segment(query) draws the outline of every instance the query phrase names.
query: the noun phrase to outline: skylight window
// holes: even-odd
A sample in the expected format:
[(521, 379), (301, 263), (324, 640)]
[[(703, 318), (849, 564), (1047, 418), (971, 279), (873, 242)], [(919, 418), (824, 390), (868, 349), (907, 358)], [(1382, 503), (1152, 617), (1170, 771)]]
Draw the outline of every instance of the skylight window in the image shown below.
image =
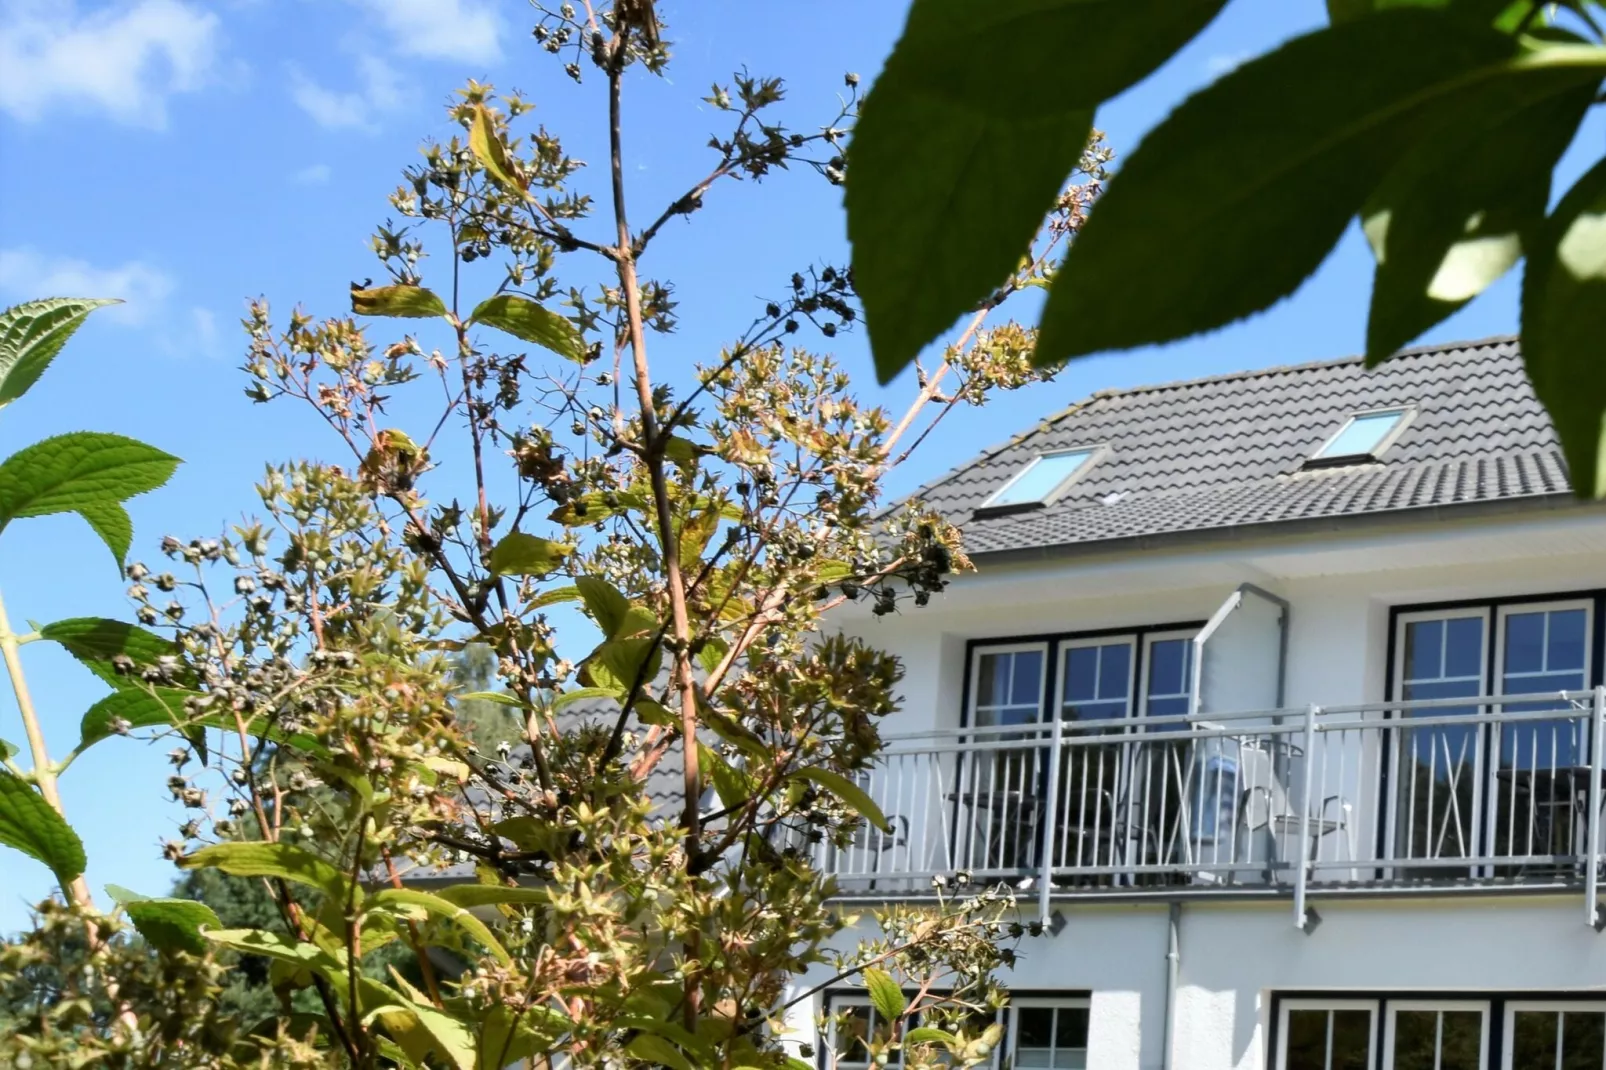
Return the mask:
[(1306, 463), (1314, 465), (1351, 463), (1378, 458), (1397, 438), (1412, 410), (1408, 406), (1354, 414)]
[(1035, 458), (983, 504), (978, 511), (1006, 512), (1037, 507), (1050, 503), (1079, 475), (1087, 468), (1097, 451), (1094, 447), (1045, 453)]

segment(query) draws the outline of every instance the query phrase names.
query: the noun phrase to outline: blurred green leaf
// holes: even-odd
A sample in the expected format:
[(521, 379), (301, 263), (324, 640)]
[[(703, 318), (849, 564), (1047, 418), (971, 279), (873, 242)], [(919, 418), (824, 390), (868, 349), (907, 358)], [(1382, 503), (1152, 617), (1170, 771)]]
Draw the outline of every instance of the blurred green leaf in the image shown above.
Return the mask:
[[(351, 887), (346, 877), (331, 864), (305, 850), (284, 843), (250, 842), (226, 842), (203, 847), (180, 858), (177, 864), (184, 869), (213, 868), (234, 876), (247, 877), (257, 876), (278, 878), (319, 889), (334, 902), (343, 903)], [(356, 890), (357, 899), (361, 901), (361, 890)]]
[(353, 287), (351, 291), (352, 312), (360, 315), (411, 318), (445, 317), (448, 310), (439, 297), (430, 290), (419, 286), (399, 284), (366, 289)]
[(1306, 35), (1241, 65), (1176, 108), (1125, 161), (1073, 243), (1045, 304), (1035, 361), (1044, 365), (1095, 352), (1171, 341), (1233, 322), (1290, 295), (1322, 261), (1366, 199), (1397, 160), (1424, 138), (1464, 94), (1492, 80), (1519, 76), (1513, 40), (1492, 30), (1430, 11), (1406, 9), (1355, 20)]
[(385, 888), (373, 893), (366, 901), (367, 910), (387, 910), (398, 911), (405, 915), (415, 910), (440, 918), (461, 929), (489, 951), (504, 965), (511, 963), (511, 958), (505, 948), (486, 925), (462, 906), (423, 890), (404, 888)]
[(1576, 182), (1557, 206), (1529, 252), (1522, 294), (1522, 350), (1532, 387), (1549, 412), (1561, 441), (1575, 493), (1586, 498), (1606, 498), (1606, 375), (1602, 374), (1603, 341), (1606, 337), (1606, 160), (1602, 160)]
[(191, 899), (155, 898), (141, 895), (115, 885), (108, 885), (105, 890), (124, 909), (135, 928), (150, 944), (162, 951), (181, 951), (196, 955), (205, 955), (209, 945), (202, 932), (202, 925), (212, 929), (222, 929), (223, 925), (214, 911), (205, 904)]
[(122, 301), (102, 299), (48, 298), (25, 302), (0, 312), (0, 407), (22, 396), (38, 379), (67, 341), (94, 309)]
[(63, 886), (70, 884), (84, 872), (86, 862), (83, 845), (77, 833), (44, 799), (35, 788), (7, 770), (0, 769), (0, 842), (23, 852), (48, 866)]
[(1524, 238), (1542, 223), (1550, 195), (1551, 173), (1593, 100), (1600, 72), (1560, 67), (1523, 79), (1503, 79), (1481, 94), (1457, 99), (1454, 117), (1416, 146), (1384, 180), (1362, 208), (1362, 227), (1377, 260), (1367, 335), (1367, 363), (1376, 364), (1444, 319), (1492, 284), (1521, 258)]
[(15, 518), (76, 511), (104, 541), (121, 567), (132, 538), (132, 524), (121, 502), (164, 485), (172, 475), (180, 460), (147, 444), (119, 435), (96, 432), (75, 432), (46, 439), (17, 451), (0, 466), (0, 529)]
[(878, 374), (884, 383), (904, 368), (926, 344), (989, 295), (1016, 267), (1088, 141), (1096, 105), (1148, 75), (1209, 22), (1226, 0), (915, 0), (901, 38), (863, 105), (847, 154), (846, 197), (855, 286), (863, 301)]
[(509, 294), (502, 294), (487, 299), (475, 308), (469, 322), (495, 327), (524, 341), (539, 345), (576, 363), (583, 363), (587, 354), (583, 339), (570, 320), (526, 298)]
[(569, 547), (551, 540), (515, 531), (503, 537), (492, 549), (487, 567), (495, 574), (542, 577), (549, 574), (560, 566), (570, 551)]
[(885, 831), (892, 830), (889, 822), (878, 806), (861, 787), (838, 773), (818, 767), (806, 767), (793, 772), (792, 777), (812, 781), (835, 796), (878, 829)]

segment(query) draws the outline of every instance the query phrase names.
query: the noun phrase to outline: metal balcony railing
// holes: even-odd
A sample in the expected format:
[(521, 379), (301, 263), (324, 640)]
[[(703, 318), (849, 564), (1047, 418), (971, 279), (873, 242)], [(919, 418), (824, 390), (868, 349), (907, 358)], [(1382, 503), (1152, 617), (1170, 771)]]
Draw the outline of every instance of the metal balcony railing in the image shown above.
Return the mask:
[(1583, 890), (1589, 924), (1598, 925), (1606, 687), (1594, 691), (1457, 698), (1235, 713), (968, 728), (889, 738), (881, 761), (861, 782), (889, 819), (889, 829), (865, 829), (848, 848), (822, 847), (818, 862), (835, 877), (843, 894), (898, 896), (928, 891), (934, 881), (1010, 882), (1037, 895), (1045, 916), (1054, 897), (1090, 894), (1230, 890), (1287, 893), (1303, 927), (1311, 892), (1450, 888), (1577, 887)]

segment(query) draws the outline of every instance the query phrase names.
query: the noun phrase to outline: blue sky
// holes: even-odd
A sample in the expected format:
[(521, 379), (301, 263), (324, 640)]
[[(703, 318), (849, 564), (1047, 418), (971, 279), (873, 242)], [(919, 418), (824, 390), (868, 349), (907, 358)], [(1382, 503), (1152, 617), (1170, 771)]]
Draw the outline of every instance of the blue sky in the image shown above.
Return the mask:
[[(149, 557), (161, 534), (212, 535), (250, 511), (264, 462), (302, 456), (338, 457), (324, 430), (292, 406), (253, 407), (242, 395), (240, 317), (245, 299), (265, 294), (282, 314), (299, 301), (317, 315), (343, 312), (348, 281), (379, 274), (364, 244), (398, 175), (425, 136), (451, 136), (440, 105), (467, 76), (522, 90), (576, 156), (601, 163), (601, 101), (593, 86), (578, 90), (528, 38), (534, 16), (521, 0), (0, 0), (0, 304), (54, 294), (125, 297), (127, 305), (97, 314), (31, 395), (0, 415), (0, 454), (58, 431), (85, 428), (131, 433), (186, 459), (170, 486), (133, 502), (136, 557)], [(700, 97), (737, 67), (788, 78), (787, 121), (803, 129), (829, 118), (846, 70), (872, 78), (899, 30), (905, 5), (891, 0), (812, 0), (808, 3), (660, 0), (676, 58), (667, 80), (634, 79), (626, 127), (632, 201), (639, 216), (669, 201), (708, 168), (707, 137), (724, 126)], [(847, 260), (839, 193), (810, 174), (722, 188), (691, 226), (672, 225), (656, 244), (651, 271), (678, 283), (682, 329), (655, 346), (655, 360), (672, 373), (713, 354), (800, 265)], [(1174, 347), (1080, 361), (1057, 379), (979, 411), (961, 411), (896, 486), (905, 489), (1091, 390), (1344, 355), (1360, 349), (1371, 261), (1355, 233), (1296, 298), (1245, 324)], [(87, 845), (93, 887), (112, 882), (159, 894), (174, 874), (158, 853), (178, 815), (164, 799), (165, 750), (113, 738), (70, 769), (61, 790)], [(108, 557), (75, 516), (20, 523), (0, 540), (0, 587), (13, 620), (132, 615)], [(1179, 96), (1276, 42), (1321, 24), (1322, 0), (1235, 0), (1216, 24), (1158, 74), (1107, 106), (1098, 119), (1118, 154), (1128, 152)], [(102, 686), (41, 643), (24, 650), (34, 692), (57, 752), (72, 744), (78, 719)], [(0, 856), (0, 932), (18, 927), (51, 883), (43, 867), (10, 852)], [(1515, 329), (1514, 278), (1431, 335), (1467, 339)], [(872, 378), (862, 336), (836, 339), (842, 361), (868, 384)], [(20, 743), (21, 729), (8, 689), (0, 700), (0, 736)], [(887, 391), (888, 401), (909, 396), (906, 382)], [(1598, 145), (1602, 130), (1592, 123), (1582, 140)], [(1576, 149), (1563, 174), (1582, 170)]]

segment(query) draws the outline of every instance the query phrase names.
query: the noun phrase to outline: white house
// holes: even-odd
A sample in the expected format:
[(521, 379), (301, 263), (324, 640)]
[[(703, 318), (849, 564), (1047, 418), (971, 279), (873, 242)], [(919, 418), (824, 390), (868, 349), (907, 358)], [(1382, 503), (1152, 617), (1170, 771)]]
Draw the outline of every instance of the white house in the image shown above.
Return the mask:
[[(1599, 1070), (1606, 1065), (1606, 936), (1599, 933), (1606, 591), (1606, 511), (1573, 499), (1551, 425), (1533, 396), (1512, 339), (1411, 351), (1370, 372), (1356, 359), (1095, 394), (918, 492), (962, 527), (977, 568), (921, 611), (843, 616), (839, 626), (904, 659), (903, 707), (884, 724), (890, 751), (866, 784), (893, 825), (825, 858), (849, 898), (919, 898), (956, 872), (1023, 886), (1022, 907), (1052, 922), (1004, 979), (1015, 994), (999, 1064), (1126, 1070)], [(831, 1009), (863, 1005), (861, 989), (830, 994)], [(833, 1065), (831, 1037), (819, 1038), (820, 1065)], [(855, 1066), (848, 1043), (834, 1065)]]

